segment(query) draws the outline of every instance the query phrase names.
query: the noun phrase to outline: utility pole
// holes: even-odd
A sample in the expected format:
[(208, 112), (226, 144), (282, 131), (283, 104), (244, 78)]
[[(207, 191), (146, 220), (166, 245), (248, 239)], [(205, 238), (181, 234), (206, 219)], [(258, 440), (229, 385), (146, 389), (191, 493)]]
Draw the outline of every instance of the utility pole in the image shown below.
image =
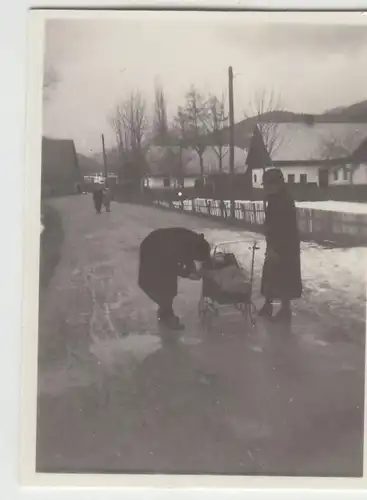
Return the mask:
[(102, 134), (102, 142), (103, 158), (104, 166), (105, 184), (106, 189), (108, 186), (108, 170), (106, 154), (105, 147), (104, 134)]
[(122, 134), (120, 126), (119, 126), (118, 130), (117, 134), (118, 132), (119, 148), (120, 153), (121, 157), (121, 161), (123, 157), (123, 147), (124, 147), (123, 143)]
[(234, 115), (233, 92), (233, 70), (231, 66), (228, 69), (229, 93), (229, 159), (230, 181), (230, 209), (231, 217), (235, 219), (235, 214), (234, 189), (235, 182), (234, 181), (234, 135)]

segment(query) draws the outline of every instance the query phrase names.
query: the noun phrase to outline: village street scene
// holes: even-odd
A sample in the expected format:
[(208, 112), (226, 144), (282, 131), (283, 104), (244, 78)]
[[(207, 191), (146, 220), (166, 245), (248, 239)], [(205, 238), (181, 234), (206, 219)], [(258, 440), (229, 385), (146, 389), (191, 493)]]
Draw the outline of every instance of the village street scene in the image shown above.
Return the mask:
[[(363, 472), (365, 341), (365, 266), (367, 251), (367, 96), (359, 78), (367, 46), (367, 31), (361, 26), (308, 25), (246, 24), (246, 30), (229, 18), (220, 22), (206, 14), (195, 19), (193, 32), (171, 16), (151, 19), (140, 13), (117, 20), (48, 20), (45, 26), (45, 47), (41, 195), (37, 431), (36, 467), (38, 472), (194, 474), (361, 477)], [(248, 281), (248, 302), (221, 303), (205, 290), (205, 270), (178, 275), (178, 289), (173, 304), (179, 325), (165, 323), (160, 315), (164, 307), (141, 282), (142, 244), (154, 230), (183, 228), (210, 245), (210, 262), (231, 254)], [(298, 274), (293, 254), (285, 250), (285, 263), (275, 281), (293, 289), (287, 295), (267, 294), (266, 276), (273, 222), (276, 218), (280, 250), (296, 237), (301, 277), (293, 280), (286, 275)], [(290, 212), (274, 205), (268, 176), (277, 177), (291, 207)], [(142, 28), (149, 40), (149, 47), (136, 44), (136, 54), (114, 52), (114, 48), (138, 39)], [(164, 263), (157, 263), (155, 286), (165, 287)], [(217, 57), (215, 64), (197, 64), (211, 46)], [(299, 70), (302, 84), (297, 91), (289, 81), (290, 72)], [(171, 48), (181, 60), (181, 72), (171, 67)], [(162, 31), (173, 47), (161, 47)], [(160, 62), (150, 63), (156, 50), (160, 50)], [(270, 53), (278, 57), (277, 68), (270, 63)], [(286, 305), (288, 315), (276, 321)], [(263, 313), (270, 303), (274, 316)], [(334, 90), (324, 90), (332, 77)], [(337, 76), (349, 72), (348, 83)]]

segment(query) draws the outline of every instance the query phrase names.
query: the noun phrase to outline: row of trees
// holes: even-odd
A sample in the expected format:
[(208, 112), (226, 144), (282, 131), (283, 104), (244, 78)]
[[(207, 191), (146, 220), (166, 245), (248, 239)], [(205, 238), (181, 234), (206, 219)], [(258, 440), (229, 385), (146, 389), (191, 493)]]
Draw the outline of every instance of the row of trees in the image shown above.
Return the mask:
[(115, 132), (118, 147), (122, 155), (127, 155), (141, 160), (144, 153), (144, 148), (149, 144), (165, 145), (177, 148), (182, 162), (182, 155), (184, 150), (189, 148), (195, 151), (199, 159), (201, 175), (204, 175), (204, 153), (207, 147), (212, 147), (218, 159), (219, 170), (222, 170), (222, 160), (228, 152), (228, 148), (222, 132), (228, 125), (228, 115), (226, 111), (225, 98), (223, 93), (219, 98), (214, 95), (205, 96), (193, 86), (186, 92), (184, 105), (178, 107), (176, 114), (172, 120), (168, 119), (167, 102), (163, 87), (157, 83), (155, 90), (155, 98), (152, 122), (148, 118), (149, 111), (146, 100), (139, 90), (135, 90), (123, 101), (116, 106), (109, 120), (110, 124)]
[[(198, 90), (195, 86), (191, 86), (186, 93), (183, 105), (177, 108), (175, 116), (169, 121), (167, 109), (167, 101), (163, 87), (158, 82), (155, 87), (154, 109), (152, 113), (142, 92), (138, 89), (133, 91), (122, 101), (117, 104), (113, 112), (109, 118), (109, 122), (115, 133), (118, 152), (123, 162), (125, 170), (129, 170), (133, 176), (141, 176), (145, 168), (146, 152), (151, 144), (171, 146), (167, 159), (171, 172), (184, 174), (185, 164), (192, 156), (188, 151), (195, 152), (199, 161), (201, 175), (205, 174), (204, 155), (207, 148), (211, 148), (214, 152), (218, 161), (218, 170), (223, 172), (223, 159), (228, 153), (228, 123), (227, 100), (224, 92), (219, 96), (211, 94), (205, 95)], [(251, 117), (256, 119), (261, 135), (270, 154), (281, 144), (276, 123), (261, 123), (261, 117), (267, 113), (281, 109), (280, 100), (273, 91), (257, 93), (249, 107), (249, 113), (245, 114), (245, 118)], [(52, 65), (46, 65), (44, 73), (43, 88), (44, 100), (48, 100), (50, 91), (56, 87), (60, 80), (57, 72)]]
[[(220, 96), (204, 94), (192, 85), (185, 94), (184, 103), (177, 108), (175, 115), (170, 121), (168, 117), (167, 102), (163, 86), (157, 83), (155, 87), (154, 108), (150, 109), (144, 96), (140, 90), (134, 90), (126, 98), (116, 105), (109, 121), (115, 133), (119, 153), (125, 168), (134, 176), (140, 177), (145, 169), (146, 152), (151, 144), (171, 146), (168, 164), (171, 172), (184, 174), (186, 161), (193, 156), (188, 151), (194, 152), (198, 157), (201, 175), (205, 174), (204, 155), (207, 148), (212, 148), (217, 158), (219, 171), (223, 171), (223, 159), (228, 153), (228, 123), (227, 98), (223, 92)], [(284, 141), (279, 129), (279, 124), (274, 118), (274, 112), (283, 113), (280, 95), (273, 90), (261, 90), (255, 94), (248, 106), (248, 110), (243, 116), (256, 124), (268, 153), (272, 156)], [(321, 156), (327, 158), (343, 157), (349, 155), (355, 140), (352, 132), (342, 137), (323, 137)], [(61, 82), (58, 73), (50, 63), (44, 67), (43, 96), (46, 102), (51, 92)], [(313, 126), (316, 118), (312, 115), (303, 115), (306, 125)]]
[(192, 85), (185, 97), (185, 105), (179, 107), (174, 122), (174, 129), (178, 138), (180, 147), (190, 147), (196, 151), (199, 159), (201, 176), (204, 174), (204, 154), (207, 147), (211, 147), (217, 156), (219, 171), (222, 171), (223, 158), (228, 152), (228, 146), (226, 143), (223, 131), (228, 125), (228, 114), (226, 110), (224, 93), (219, 98), (213, 94), (205, 97)]

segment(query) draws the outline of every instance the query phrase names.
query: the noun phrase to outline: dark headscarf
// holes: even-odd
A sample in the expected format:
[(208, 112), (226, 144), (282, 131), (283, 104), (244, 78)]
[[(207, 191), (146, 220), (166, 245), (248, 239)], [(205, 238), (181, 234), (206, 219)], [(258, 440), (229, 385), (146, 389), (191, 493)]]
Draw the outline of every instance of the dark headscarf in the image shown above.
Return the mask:
[(270, 169), (265, 170), (263, 177), (263, 183), (268, 182), (274, 184), (276, 183), (280, 185), (284, 185), (285, 184), (285, 180), (282, 172), (280, 169), (272, 168)]

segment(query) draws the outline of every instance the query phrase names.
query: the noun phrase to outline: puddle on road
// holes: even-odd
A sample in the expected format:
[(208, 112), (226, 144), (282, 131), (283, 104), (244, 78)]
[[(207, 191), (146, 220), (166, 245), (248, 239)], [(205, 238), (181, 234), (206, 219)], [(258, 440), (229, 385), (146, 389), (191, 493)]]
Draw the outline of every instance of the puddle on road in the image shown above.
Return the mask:
[(86, 367), (76, 366), (72, 367), (67, 365), (57, 369), (53, 369), (40, 375), (38, 382), (38, 390), (39, 394), (48, 394), (53, 396), (57, 396), (68, 390), (69, 388), (76, 387), (88, 387), (95, 381), (95, 377)]
[[(90, 352), (97, 358), (99, 367), (111, 373), (117, 367), (126, 371), (133, 371), (136, 366), (143, 361), (150, 355), (155, 353), (162, 347), (161, 340), (157, 337), (152, 335), (136, 334), (131, 334), (125, 337), (108, 339), (95, 342), (90, 348)], [(39, 379), (38, 392), (44, 394), (49, 394), (55, 396), (59, 395), (64, 392), (73, 387), (89, 387), (103, 376), (103, 371), (96, 370), (94, 363), (90, 363), (91, 359), (85, 358), (86, 364), (80, 358), (74, 366), (69, 364), (56, 368), (51, 369), (41, 375)]]
[(269, 426), (265, 423), (260, 422), (256, 421), (248, 421), (239, 419), (235, 417), (229, 417), (226, 419), (226, 423), (238, 440), (248, 442), (249, 440), (264, 439), (268, 438), (271, 434), (271, 430)]
[(130, 334), (125, 337), (99, 340), (94, 342), (89, 351), (97, 358), (100, 364), (108, 369), (112, 369), (119, 366), (131, 367), (131, 364), (135, 365), (143, 362), (146, 358), (159, 350), (162, 346), (161, 339), (156, 336), (148, 334)]
[(328, 346), (330, 344), (329, 343), (323, 340), (317, 338), (315, 334), (306, 334), (301, 337), (301, 340), (310, 344), (319, 346), (324, 347)]
[(257, 352), (262, 353), (264, 352), (262, 347), (258, 345), (253, 345), (252, 347), (251, 345), (251, 349), (253, 352)]

